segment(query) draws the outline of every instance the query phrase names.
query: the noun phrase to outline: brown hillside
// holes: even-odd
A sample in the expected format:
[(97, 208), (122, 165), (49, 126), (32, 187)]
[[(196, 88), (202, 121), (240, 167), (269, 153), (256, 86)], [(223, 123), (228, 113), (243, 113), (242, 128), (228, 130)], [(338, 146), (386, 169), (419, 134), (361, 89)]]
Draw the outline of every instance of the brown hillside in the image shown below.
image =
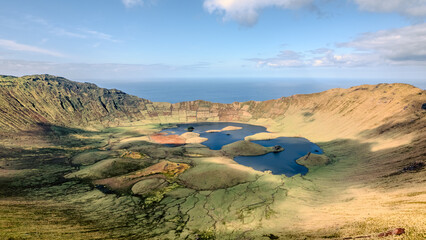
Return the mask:
[[(426, 101), (426, 92), (407, 84), (390, 84), (366, 85), (344, 89), (333, 89), (319, 93), (304, 95), (296, 95), (280, 99), (261, 102), (250, 101), (241, 103), (223, 104), (200, 101), (183, 102), (174, 104), (166, 103), (153, 103), (147, 100), (126, 94), (118, 90), (100, 88), (93, 84), (73, 82), (63, 78), (47, 75), (17, 77), (0, 76), (0, 127), (3, 131), (18, 130), (27, 130), (35, 127), (37, 123), (45, 123), (64, 126), (85, 127), (92, 125), (112, 126), (135, 121), (160, 122), (226, 121), (257, 122), (268, 126), (273, 130), (284, 130), (292, 135), (301, 135), (301, 133), (318, 136), (318, 140), (326, 140), (338, 137), (345, 138), (359, 134), (363, 131), (377, 128), (376, 133), (380, 134), (392, 131), (395, 127), (415, 124), (419, 131), (424, 123), (424, 111), (421, 107)], [(370, 131), (363, 134), (375, 134)], [(407, 127), (404, 131), (410, 131)]]

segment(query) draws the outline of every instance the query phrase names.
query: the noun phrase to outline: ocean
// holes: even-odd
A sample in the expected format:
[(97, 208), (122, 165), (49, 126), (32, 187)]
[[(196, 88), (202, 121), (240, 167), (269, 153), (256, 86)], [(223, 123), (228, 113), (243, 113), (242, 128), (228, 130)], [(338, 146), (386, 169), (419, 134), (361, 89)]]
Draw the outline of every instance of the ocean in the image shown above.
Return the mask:
[(93, 82), (97, 84), (101, 87), (118, 89), (130, 94), (156, 102), (168, 102), (173, 103), (185, 101), (200, 100), (222, 103), (242, 102), (251, 100), (258, 101), (262, 101), (290, 96), (296, 94), (306, 94), (324, 91), (333, 88), (346, 88), (359, 85), (368, 84), (403, 82), (411, 84), (422, 89), (426, 89), (426, 80), (405, 81), (403, 80), (358, 80), (316, 79), (188, 79), (158, 79), (154, 80), (126, 81), (102, 80), (84, 80), (88, 82)]

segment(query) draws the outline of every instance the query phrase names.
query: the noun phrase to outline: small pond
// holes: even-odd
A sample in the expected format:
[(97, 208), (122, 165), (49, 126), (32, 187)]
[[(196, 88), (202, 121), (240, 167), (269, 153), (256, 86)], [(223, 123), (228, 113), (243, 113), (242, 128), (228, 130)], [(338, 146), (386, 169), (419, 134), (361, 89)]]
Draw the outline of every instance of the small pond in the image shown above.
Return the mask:
[[(289, 177), (299, 173), (304, 175), (308, 172), (307, 168), (296, 163), (297, 159), (311, 152), (320, 154), (324, 152), (315, 144), (304, 138), (299, 138), (282, 137), (270, 140), (251, 141), (263, 146), (268, 147), (278, 145), (284, 147), (284, 151), (276, 153), (270, 153), (259, 156), (238, 156), (233, 159), (240, 164), (251, 167), (254, 169), (262, 171), (270, 170), (274, 174), (284, 174)], [(228, 122), (207, 122), (205, 123), (179, 124), (177, 127), (165, 129), (162, 132), (169, 134), (182, 134), (188, 131), (188, 127), (194, 127), (193, 132), (199, 133), (201, 137), (209, 138), (202, 144), (213, 150), (219, 150), (225, 145), (242, 140), (247, 136), (262, 132), (267, 132), (265, 127), (247, 124)], [(242, 129), (236, 130), (217, 132), (205, 132), (209, 130), (220, 130), (229, 126), (243, 127)]]

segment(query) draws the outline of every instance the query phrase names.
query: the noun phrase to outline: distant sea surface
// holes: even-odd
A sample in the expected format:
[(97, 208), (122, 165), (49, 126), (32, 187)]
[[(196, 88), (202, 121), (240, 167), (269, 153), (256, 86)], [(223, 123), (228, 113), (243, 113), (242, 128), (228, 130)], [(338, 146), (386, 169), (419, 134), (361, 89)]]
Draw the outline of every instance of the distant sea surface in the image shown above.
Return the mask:
[(398, 82), (411, 84), (422, 89), (426, 89), (426, 80), (405, 81), (401, 80), (394, 80), (390, 81), (382, 80), (356, 80), (316, 79), (193, 79), (189, 80), (185, 79), (159, 79), (155, 80), (126, 81), (102, 80), (84, 80), (88, 82), (93, 82), (97, 84), (101, 87), (118, 89), (130, 94), (156, 102), (166, 102), (175, 103), (184, 101), (203, 100), (214, 102), (223, 103), (242, 102), (251, 100), (258, 101), (262, 101), (290, 96), (296, 94), (306, 94), (324, 91), (333, 88), (345, 88), (365, 84), (390, 83)]

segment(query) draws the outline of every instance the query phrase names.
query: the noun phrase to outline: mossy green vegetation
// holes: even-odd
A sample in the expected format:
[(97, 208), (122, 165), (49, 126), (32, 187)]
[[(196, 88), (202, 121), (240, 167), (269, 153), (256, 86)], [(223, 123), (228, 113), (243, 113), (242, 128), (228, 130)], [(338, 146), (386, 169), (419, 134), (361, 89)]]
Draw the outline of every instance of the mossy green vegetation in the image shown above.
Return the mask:
[[(29, 170), (20, 171), (4, 178), (3, 192), (10, 197), (25, 197), (29, 205), (42, 201), (51, 201), (61, 208), (78, 208), (79, 220), (84, 227), (89, 226), (99, 230), (92, 236), (106, 237), (102, 234), (111, 234), (108, 229), (114, 228), (114, 237), (138, 236), (144, 238), (186, 238), (205, 237), (209, 240), (216, 236), (218, 230), (227, 235), (227, 225), (234, 221), (256, 222), (258, 217), (267, 219), (275, 213), (269, 208), (273, 201), (272, 197), (281, 194), (285, 195), (285, 191), (282, 187), (283, 183), (280, 177), (261, 173), (237, 164), (227, 157), (221, 157), (222, 153), (193, 143), (183, 147), (170, 148), (147, 142), (133, 141), (122, 144), (120, 140), (128, 138), (128, 129), (116, 129), (93, 132), (86, 136), (105, 142), (104, 138), (117, 140), (99, 148), (110, 150), (101, 150), (94, 145), (75, 149), (74, 144), (67, 145), (72, 138), (62, 142), (53, 150), (41, 148), (26, 151), (27, 158), (22, 158), (24, 150), (18, 150), (3, 149), (2, 154), (6, 157), (2, 163), (8, 172), (24, 163)], [(97, 181), (117, 177), (125, 179), (146, 170), (142, 178), (131, 184), (129, 191), (113, 190), (106, 191), (95, 188)], [(60, 238), (72, 237), (77, 239), (88, 235), (73, 235), (68, 231), (79, 231), (65, 226), (55, 237)], [(119, 158), (130, 151), (141, 153), (142, 158)], [(17, 238), (24, 237), (14, 228), (4, 236)], [(186, 163), (191, 165), (191, 169), (174, 170)], [(43, 238), (52, 236), (48, 231), (35, 236)], [(22, 233), (30, 229), (35, 226), (23, 227)], [(115, 222), (96, 220), (113, 218)], [(38, 156), (40, 161), (32, 161), (33, 156)], [(10, 193), (20, 188), (19, 195)], [(163, 161), (164, 157), (168, 159), (169, 163)], [(194, 157), (195, 152), (201, 156)], [(36, 220), (29, 219), (30, 224)], [(8, 224), (16, 224), (9, 221), (4, 227)]]
[(142, 167), (147, 165), (145, 162), (136, 160), (116, 158), (110, 159), (102, 160), (92, 165), (85, 167), (80, 170), (76, 172), (70, 173), (64, 177), (70, 178), (91, 179), (91, 180), (111, 177), (124, 174), (133, 171), (140, 169)]
[(71, 207), (60, 204), (55, 204), (51, 202), (2, 199), (0, 201), (0, 239), (36, 239), (45, 240), (56, 239), (60, 240), (75, 239), (105, 239), (109, 238), (108, 234), (100, 229), (96, 228), (96, 224), (92, 222), (81, 219), (79, 210)]
[(101, 160), (103, 160), (109, 157), (110, 156), (110, 152), (106, 151), (87, 151), (89, 152), (84, 152), (75, 156), (71, 159), (71, 163), (77, 165), (91, 165)]
[[(66, 145), (69, 141), (58, 141), (55, 148), (34, 148), (30, 150), (2, 148), (2, 171), (17, 171), (10, 175), (2, 175), (2, 191), (5, 196), (13, 197), (20, 205), (18, 212), (27, 215), (29, 219), (13, 218), (9, 212), (4, 214), (9, 217), (2, 221), (2, 233), (4, 238), (49, 238), (66, 239), (99, 238), (188, 239), (233, 239), (237, 238), (266, 239), (271, 235), (286, 239), (315, 238), (338, 238), (372, 233), (388, 230), (387, 221), (370, 220), (366, 222), (359, 219), (338, 229), (325, 228), (320, 231), (300, 230), (303, 221), (295, 220), (306, 215), (302, 211), (308, 211), (306, 201), (326, 207), (315, 214), (324, 215), (328, 200), (338, 197), (340, 192), (357, 182), (362, 183), (362, 177), (356, 178), (352, 177), (366, 169), (359, 168), (360, 161), (369, 162), (371, 158), (371, 145), (352, 141), (339, 141), (319, 143), (326, 152), (325, 156), (310, 155), (302, 160), (312, 171), (306, 176), (297, 176), (290, 178), (259, 172), (237, 164), (230, 158), (223, 155), (223, 151), (214, 151), (197, 144), (172, 148), (137, 140), (123, 144), (121, 140), (135, 137), (124, 134), (131, 129), (125, 128), (90, 133), (86, 136), (108, 144), (103, 146), (89, 144), (85, 147), (75, 148), (75, 144)], [(96, 189), (94, 179), (106, 179), (112, 177), (130, 176), (149, 168), (158, 170), (146, 175), (138, 181), (134, 182), (127, 191), (104, 191)], [(49, 201), (54, 205), (46, 205), (50, 212), (54, 212), (56, 217), (50, 217), (50, 230), (42, 228), (36, 233), (28, 235), (36, 225), (48, 220), (34, 212), (32, 206), (40, 201)], [(406, 237), (411, 240), (420, 236), (423, 227), (410, 221), (403, 223), (388, 215), (395, 225), (405, 227), (410, 230)], [(169, 173), (165, 164), (159, 165), (165, 158), (171, 163), (190, 164), (190, 168), (176, 174)], [(69, 212), (54, 210), (59, 209), (78, 209), (72, 216), (76, 222), (68, 221)], [(141, 153), (142, 158), (119, 158), (129, 152)], [(337, 186), (334, 179), (344, 179), (351, 175), (351, 181)], [(342, 199), (341, 204), (353, 204), (357, 197)], [(293, 224), (297, 231), (276, 226), (279, 221), (281, 225)], [(417, 195), (409, 192), (410, 196), (418, 198), (424, 196), (416, 191)], [(356, 156), (347, 152), (358, 152)], [(115, 139), (108, 143), (105, 139)], [(87, 228), (95, 230), (87, 232)]]
[(229, 187), (242, 183), (254, 180), (257, 173), (235, 163), (231, 159), (223, 158), (198, 158), (193, 160), (193, 163), (197, 166), (190, 169), (181, 175), (179, 179), (185, 186), (199, 190), (211, 190)]
[[(425, 137), (426, 113), (419, 106), (426, 101), (424, 91), (405, 85), (381, 85), (358, 88), (330, 90), (324, 93), (297, 96), (264, 102), (252, 102), (221, 105), (201, 101), (175, 104), (153, 103), (126, 95), (117, 90), (100, 89), (90, 84), (79, 84), (51, 76), (31, 76), (22, 78), (0, 77), (2, 108), (7, 114), (0, 117), (0, 239), (273, 239), (337, 239), (378, 234), (397, 227), (405, 228), (406, 233), (397, 238), (406, 239), (422, 239), (426, 230), (424, 202), (426, 173), (423, 164), (426, 146)], [(167, 123), (202, 121), (207, 120), (242, 121), (267, 126), (270, 133), (257, 134), (246, 139), (261, 139), (285, 136), (304, 136), (316, 143), (326, 152), (323, 156), (311, 154), (297, 161), (309, 168), (309, 174), (286, 177), (257, 171), (233, 162), (232, 156), (262, 154), (271, 150), (245, 140), (225, 146), (222, 150), (214, 151), (196, 142), (177, 147), (168, 147), (151, 142), (149, 136), (165, 127)], [(82, 94), (88, 98), (80, 106), (78, 100)], [(391, 101), (385, 103), (380, 100), (385, 94)]]

